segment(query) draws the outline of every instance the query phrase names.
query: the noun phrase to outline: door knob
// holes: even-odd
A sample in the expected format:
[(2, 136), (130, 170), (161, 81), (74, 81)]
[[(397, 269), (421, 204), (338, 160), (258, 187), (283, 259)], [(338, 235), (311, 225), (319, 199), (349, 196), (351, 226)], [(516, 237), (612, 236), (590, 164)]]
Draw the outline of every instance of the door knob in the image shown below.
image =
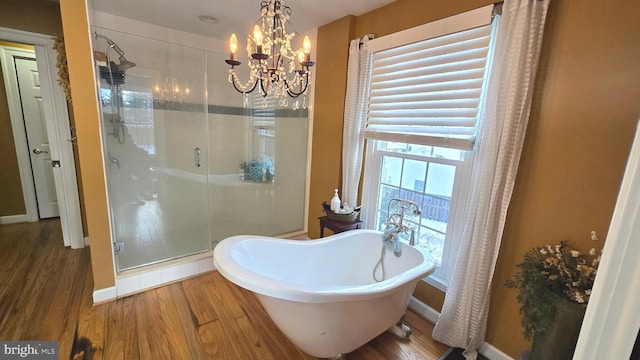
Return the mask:
[(37, 148), (36, 148), (31, 151), (35, 154), (48, 153), (50, 152), (46, 150), (41, 150)]

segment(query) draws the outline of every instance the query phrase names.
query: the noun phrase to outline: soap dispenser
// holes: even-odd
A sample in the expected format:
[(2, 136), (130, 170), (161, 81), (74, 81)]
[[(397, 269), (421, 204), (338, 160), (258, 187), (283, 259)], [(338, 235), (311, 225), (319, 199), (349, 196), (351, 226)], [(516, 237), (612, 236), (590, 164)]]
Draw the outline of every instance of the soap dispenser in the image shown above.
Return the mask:
[(332, 198), (330, 207), (333, 212), (337, 212), (340, 208), (341, 204), (341, 201), (338, 195), (338, 189), (335, 189), (335, 192), (333, 198)]

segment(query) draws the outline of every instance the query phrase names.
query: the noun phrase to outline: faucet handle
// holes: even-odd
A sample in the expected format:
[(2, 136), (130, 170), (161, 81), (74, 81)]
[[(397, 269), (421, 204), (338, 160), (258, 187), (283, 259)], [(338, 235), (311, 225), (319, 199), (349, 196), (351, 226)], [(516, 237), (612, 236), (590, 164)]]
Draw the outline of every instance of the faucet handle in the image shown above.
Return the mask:
[(396, 224), (392, 223), (387, 223), (383, 232), (383, 239), (389, 239), (393, 237), (398, 230)]

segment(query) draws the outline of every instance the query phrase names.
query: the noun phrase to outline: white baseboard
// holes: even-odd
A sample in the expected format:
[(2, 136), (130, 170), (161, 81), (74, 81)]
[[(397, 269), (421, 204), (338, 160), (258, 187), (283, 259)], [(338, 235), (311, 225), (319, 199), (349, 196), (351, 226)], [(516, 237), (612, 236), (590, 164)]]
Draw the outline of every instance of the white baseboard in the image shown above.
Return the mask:
[(22, 214), (18, 215), (0, 216), (0, 225), (17, 223), (26, 222), (28, 221), (28, 218), (26, 214)]
[(98, 304), (104, 302), (114, 300), (116, 299), (117, 295), (116, 287), (112, 285), (112, 287), (96, 290), (94, 290), (93, 295), (93, 302), (94, 304)]
[(434, 309), (412, 296), (409, 304), (409, 308), (424, 318), (432, 324), (432, 325), (436, 323), (440, 315), (440, 313)]
[[(440, 313), (434, 309), (412, 296), (408, 307), (433, 325), (436, 323), (440, 315)], [(477, 351), (483, 356), (490, 360), (514, 360), (514, 359), (487, 342), (483, 342)]]
[(501, 351), (497, 348), (487, 342), (483, 342), (478, 350), (479, 353), (488, 359), (493, 360), (514, 360), (513, 358)]

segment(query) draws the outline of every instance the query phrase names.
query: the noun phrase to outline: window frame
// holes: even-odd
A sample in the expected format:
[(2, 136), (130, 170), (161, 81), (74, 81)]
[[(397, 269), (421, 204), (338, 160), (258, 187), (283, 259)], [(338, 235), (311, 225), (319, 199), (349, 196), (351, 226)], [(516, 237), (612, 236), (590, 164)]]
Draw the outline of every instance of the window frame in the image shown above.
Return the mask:
[(456, 166), (456, 172), (452, 194), (442, 259), (442, 265), (436, 268), (435, 272), (422, 280), (443, 291), (447, 290), (450, 277), (453, 273), (460, 238), (464, 230), (464, 226), (454, 226), (458, 224), (464, 224), (466, 215), (464, 204), (468, 202), (472, 184), (471, 175), (476, 156), (474, 151), (463, 151), (463, 159), (459, 160), (444, 159), (423, 155), (395, 152), (381, 149), (381, 140), (367, 140), (363, 184), (362, 200), (363, 210), (363, 220), (365, 228), (376, 229), (378, 197), (381, 185), (380, 178), (382, 171), (382, 160), (385, 155), (406, 159), (450, 165)]

